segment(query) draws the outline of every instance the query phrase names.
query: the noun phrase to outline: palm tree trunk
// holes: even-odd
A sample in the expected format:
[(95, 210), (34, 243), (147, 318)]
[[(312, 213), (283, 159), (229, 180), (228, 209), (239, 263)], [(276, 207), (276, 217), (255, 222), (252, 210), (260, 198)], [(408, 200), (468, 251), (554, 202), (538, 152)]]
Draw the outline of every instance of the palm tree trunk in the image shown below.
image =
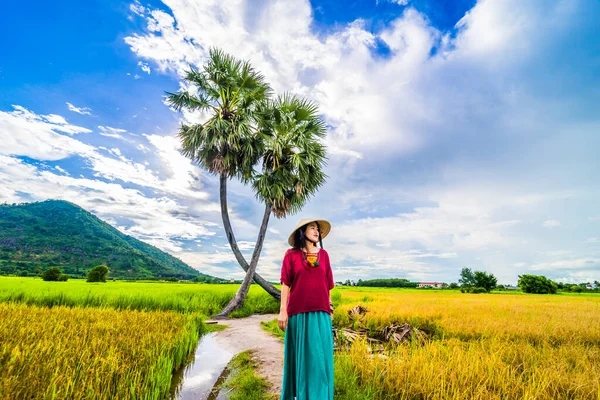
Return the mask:
[[(228, 241), (236, 259), (244, 271), (247, 273), (250, 267), (241, 253), (236, 241), (228, 214), (227, 199), (227, 177), (225, 174), (221, 174), (220, 179), (220, 195), (221, 211), (224, 227)], [(258, 284), (268, 293), (279, 301), (281, 297), (281, 292), (258, 274), (254, 272), (254, 281)]]
[(242, 283), (235, 296), (219, 314), (213, 318), (225, 318), (233, 311), (242, 306), (249, 290), (250, 284), (253, 280), (265, 237), (269, 219), (271, 214), (271, 205), (267, 203), (262, 223), (251, 260), (250, 266)]

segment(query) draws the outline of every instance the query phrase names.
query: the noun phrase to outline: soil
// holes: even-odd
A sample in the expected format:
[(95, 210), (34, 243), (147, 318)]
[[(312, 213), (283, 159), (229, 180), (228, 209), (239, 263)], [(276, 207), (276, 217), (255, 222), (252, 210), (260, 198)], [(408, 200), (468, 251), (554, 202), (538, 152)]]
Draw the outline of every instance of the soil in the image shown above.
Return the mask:
[(218, 323), (229, 326), (229, 328), (225, 330), (217, 332), (215, 338), (220, 347), (224, 348), (235, 354), (246, 350), (253, 349), (258, 359), (259, 364), (257, 374), (261, 375), (266, 378), (271, 385), (271, 391), (277, 395), (281, 394), (281, 388), (283, 372), (283, 342), (279, 339), (263, 330), (260, 324), (262, 321), (267, 322), (277, 318), (278, 314), (266, 314), (264, 315), (254, 315), (246, 318), (234, 319), (218, 320)]

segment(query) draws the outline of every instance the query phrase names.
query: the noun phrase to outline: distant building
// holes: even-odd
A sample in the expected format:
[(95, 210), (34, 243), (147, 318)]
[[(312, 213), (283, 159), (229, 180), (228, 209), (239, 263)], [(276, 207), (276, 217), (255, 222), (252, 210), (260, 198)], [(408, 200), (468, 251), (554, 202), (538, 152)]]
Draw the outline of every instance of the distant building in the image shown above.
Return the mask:
[(506, 290), (518, 290), (519, 288), (518, 286), (510, 285), (506, 285), (504, 286)]
[(443, 282), (419, 282), (417, 288), (442, 288), (444, 284)]

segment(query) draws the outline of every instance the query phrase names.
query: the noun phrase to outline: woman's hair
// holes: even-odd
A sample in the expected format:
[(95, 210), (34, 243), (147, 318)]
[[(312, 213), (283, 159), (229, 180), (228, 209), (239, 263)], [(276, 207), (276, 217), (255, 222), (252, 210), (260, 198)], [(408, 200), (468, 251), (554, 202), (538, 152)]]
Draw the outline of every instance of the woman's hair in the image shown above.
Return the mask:
[[(305, 245), (305, 233), (307, 228), (310, 223), (305, 225), (304, 225), (298, 229), (294, 232), (293, 241), (294, 245), (293, 246), (294, 249), (300, 249), (304, 247)], [(321, 229), (318, 222), (316, 222), (319, 233), (319, 239), (320, 247), (323, 248), (322, 241), (321, 233)]]

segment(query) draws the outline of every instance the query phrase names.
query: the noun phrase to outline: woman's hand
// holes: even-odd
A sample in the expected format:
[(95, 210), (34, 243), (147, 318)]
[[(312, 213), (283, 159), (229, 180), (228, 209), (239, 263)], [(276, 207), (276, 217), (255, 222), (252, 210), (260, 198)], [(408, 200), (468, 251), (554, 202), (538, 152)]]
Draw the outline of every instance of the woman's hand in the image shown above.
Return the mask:
[(287, 311), (283, 310), (281, 310), (278, 319), (278, 325), (281, 330), (284, 331), (286, 330), (288, 321), (288, 315)]
[(288, 317), (287, 308), (290, 290), (290, 288), (286, 284), (282, 284), (281, 295), (280, 313), (278, 319), (278, 325), (281, 330), (284, 331), (286, 330), (288, 322)]

